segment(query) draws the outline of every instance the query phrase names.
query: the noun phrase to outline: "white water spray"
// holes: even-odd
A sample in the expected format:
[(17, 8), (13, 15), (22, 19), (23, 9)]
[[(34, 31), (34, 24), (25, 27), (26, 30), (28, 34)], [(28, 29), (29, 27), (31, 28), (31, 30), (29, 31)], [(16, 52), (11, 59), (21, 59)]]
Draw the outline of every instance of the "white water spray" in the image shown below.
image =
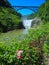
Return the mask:
[(27, 17), (28, 16), (24, 16), (23, 15), (22, 20), (23, 25), (25, 28), (23, 32), (23, 34), (27, 34), (28, 33), (28, 29), (32, 28), (31, 27), (32, 20), (28, 20)]
[(32, 20), (23, 20), (23, 24), (25, 28), (26, 29), (30, 29), (31, 27)]

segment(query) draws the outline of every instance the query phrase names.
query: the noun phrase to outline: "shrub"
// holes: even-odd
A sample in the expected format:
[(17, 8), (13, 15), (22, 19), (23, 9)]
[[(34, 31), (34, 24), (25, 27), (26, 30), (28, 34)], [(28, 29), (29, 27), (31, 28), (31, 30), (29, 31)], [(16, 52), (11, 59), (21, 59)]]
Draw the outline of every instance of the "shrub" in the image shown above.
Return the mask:
[[(0, 43), (0, 63), (1, 65), (38, 65), (38, 62), (39, 60), (38, 59), (39, 59), (39, 56), (38, 55), (40, 55), (38, 53), (37, 47), (31, 47), (29, 45), (31, 41), (33, 41), (42, 37), (42, 36), (45, 36), (46, 37), (46, 40), (45, 41), (48, 41), (49, 38), (49, 23), (44, 24), (38, 28), (37, 28), (33, 30), (33, 29), (29, 30), (28, 34), (25, 35), (24, 38), (20, 41), (15, 42), (15, 40), (11, 40), (12, 42), (10, 42), (8, 41), (8, 42), (3, 41), (2, 43)], [(22, 58), (20, 59), (17, 58), (17, 52), (18, 50), (23, 50), (23, 53), (22, 53)], [(44, 45), (44, 48), (46, 48), (48, 45), (45, 47), (45, 45)], [(47, 52), (47, 49), (46, 52)], [(46, 42), (46, 43), (48, 43)], [(39, 29), (40, 28), (40, 29)], [(46, 31), (45, 31), (46, 30)], [(8, 42), (9, 42), (9, 43)], [(42, 49), (41, 49), (42, 50)], [(44, 49), (45, 50), (45, 49)], [(44, 53), (44, 52), (43, 53)]]
[[(14, 44), (13, 45), (11, 44), (10, 45), (7, 45), (8, 44), (3, 43), (0, 45), (0, 63), (1, 63), (1, 65), (3, 64), (3, 65), (8, 65), (9, 64), (9, 65), (19, 65), (20, 63), (21, 65), (27, 65), (28, 64), (28, 65), (33, 65), (34, 64), (36, 65), (38, 61), (38, 52), (37, 52), (36, 48), (31, 48), (31, 47), (29, 47), (28, 45), (27, 46), (23, 44), (21, 44), (21, 48), (20, 45), (18, 45), (18, 43), (14, 45)], [(22, 53), (22, 58), (20, 59), (17, 58), (17, 52), (20, 49), (20, 50), (23, 50), (23, 53)], [(23, 45), (23, 46), (22, 46)], [(24, 46), (25, 46), (25, 47)], [(24, 47), (24, 48), (23, 48)]]
[(18, 13), (12, 8), (0, 7), (0, 28), (1, 28), (3, 32), (8, 32), (6, 31), (17, 29), (19, 25), (20, 22), (21, 24), (21, 15)]

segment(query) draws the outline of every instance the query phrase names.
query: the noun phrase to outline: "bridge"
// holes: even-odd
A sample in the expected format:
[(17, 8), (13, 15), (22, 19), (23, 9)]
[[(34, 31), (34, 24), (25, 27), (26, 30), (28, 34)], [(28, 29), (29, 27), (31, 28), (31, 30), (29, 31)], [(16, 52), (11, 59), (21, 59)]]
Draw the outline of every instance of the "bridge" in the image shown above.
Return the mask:
[(16, 9), (18, 11), (24, 9), (28, 9), (34, 12), (38, 12), (37, 11), (39, 7), (37, 6), (10, 6)]
[(12, 6), (8, 7), (10, 6), (5, 6), (8, 8), (12, 8), (10, 7), (14, 8), (18, 11), (24, 9), (28, 9), (34, 12), (34, 13), (37, 12), (37, 11), (39, 7), (40, 6)]

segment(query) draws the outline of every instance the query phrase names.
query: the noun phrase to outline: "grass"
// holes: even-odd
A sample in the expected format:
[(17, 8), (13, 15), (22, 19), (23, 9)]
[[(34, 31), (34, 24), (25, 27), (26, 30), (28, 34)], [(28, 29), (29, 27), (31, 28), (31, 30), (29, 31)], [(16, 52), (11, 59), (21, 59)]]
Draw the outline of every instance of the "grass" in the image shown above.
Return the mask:
[(15, 31), (11, 31), (6, 33), (1, 33), (0, 36), (0, 43), (7, 42), (8, 43), (14, 41), (12, 42), (16, 41), (14, 42), (19, 41), (21, 34), (22, 36), (22, 31), (24, 30), (13, 30)]

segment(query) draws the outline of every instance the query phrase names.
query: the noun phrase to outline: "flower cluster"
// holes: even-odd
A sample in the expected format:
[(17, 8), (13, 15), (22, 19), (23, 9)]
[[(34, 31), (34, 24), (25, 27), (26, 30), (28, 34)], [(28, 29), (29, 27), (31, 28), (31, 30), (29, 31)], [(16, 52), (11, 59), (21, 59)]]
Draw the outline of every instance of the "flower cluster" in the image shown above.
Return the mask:
[(18, 50), (17, 53), (17, 58), (20, 59), (22, 58), (22, 55), (20, 55), (24, 52), (22, 50)]

